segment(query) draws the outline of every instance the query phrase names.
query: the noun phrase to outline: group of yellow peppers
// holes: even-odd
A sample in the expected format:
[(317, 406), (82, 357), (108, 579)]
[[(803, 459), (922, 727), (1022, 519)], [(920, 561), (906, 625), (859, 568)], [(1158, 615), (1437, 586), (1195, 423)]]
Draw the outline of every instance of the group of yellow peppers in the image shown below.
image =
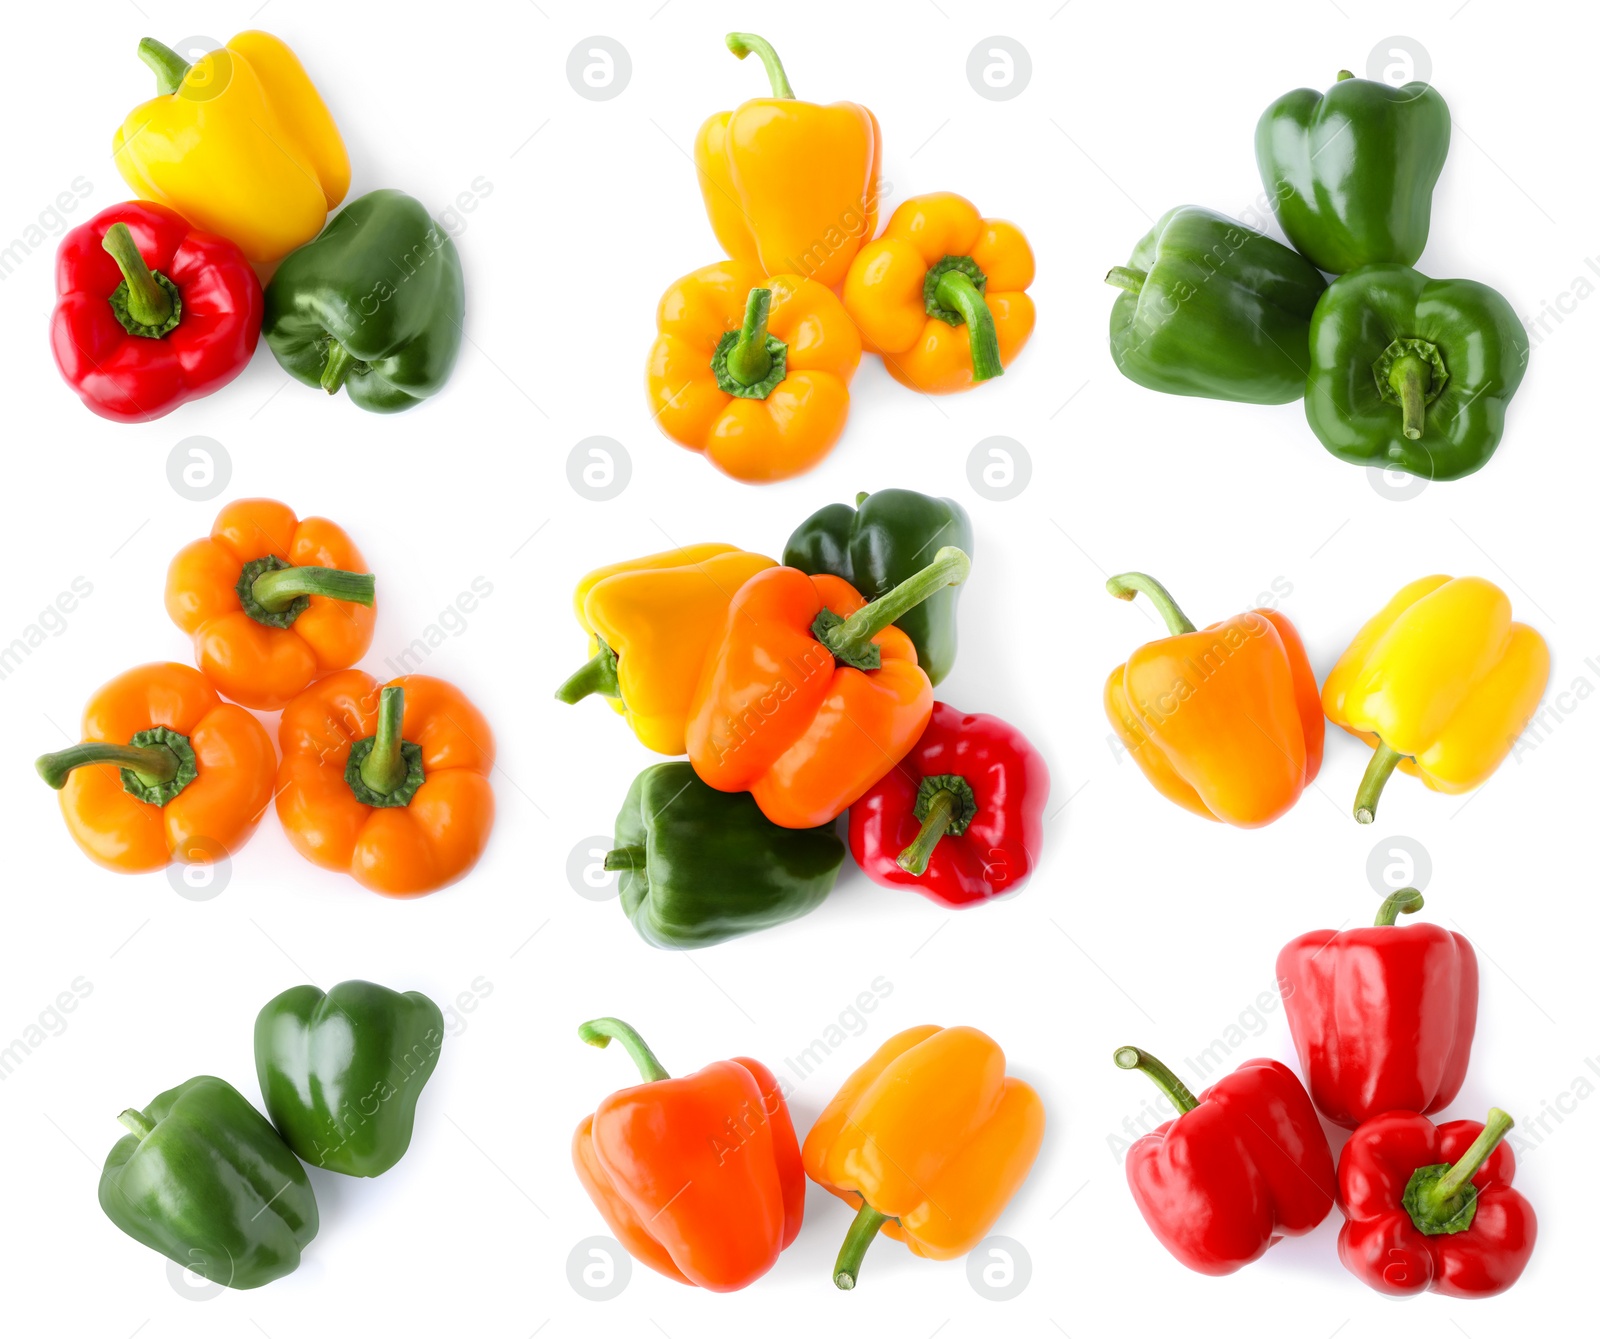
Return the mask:
[(967, 199), (945, 192), (908, 198), (896, 208), (881, 236), (874, 238), (880, 202), (881, 134), (870, 110), (853, 103), (819, 105), (796, 100), (773, 47), (755, 34), (733, 33), (725, 41), (737, 57), (756, 54), (765, 65), (774, 94), (709, 117), (696, 138), (694, 158), (707, 214), (727, 259), (687, 274), (668, 287), (657, 309), (658, 334), (647, 363), (646, 386), (652, 413), (667, 436), (743, 482), (771, 482), (802, 473), (822, 460), (842, 435), (849, 409), (849, 387), (864, 350), (877, 354), (896, 381), (928, 395), (964, 391), (1003, 373), (1031, 336), (1036, 312), (1026, 291), (1034, 277), (1034, 257), (1025, 235), (1012, 223), (983, 217)]

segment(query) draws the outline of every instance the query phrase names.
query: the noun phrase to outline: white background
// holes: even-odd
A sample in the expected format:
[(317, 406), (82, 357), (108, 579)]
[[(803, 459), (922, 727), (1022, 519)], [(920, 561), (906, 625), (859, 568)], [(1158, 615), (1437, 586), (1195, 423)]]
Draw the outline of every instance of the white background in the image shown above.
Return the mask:
[[(1277, 583), (1322, 675), (1359, 624), (1403, 582), (1432, 571), (1488, 576), (1552, 642), (1552, 693), (1600, 684), (1592, 557), (1597, 337), (1590, 60), (1600, 34), (1576, 7), (1488, 1), (1370, 4), (857, 3), (846, 10), (712, 4), (409, 3), (106, 4), (12, 6), (4, 103), (9, 139), (0, 242), (63, 229), (51, 201), (81, 175), (93, 188), (68, 225), (127, 196), (108, 154), (113, 128), (152, 88), (135, 42), (266, 26), (299, 52), (344, 130), (358, 192), (398, 185), (441, 214), (479, 182), (476, 210), (452, 219), (467, 274), (469, 344), (446, 394), (401, 418), (377, 418), (288, 381), (264, 348), (232, 387), (145, 427), (99, 421), (59, 382), (47, 350), (53, 235), (0, 281), (7, 518), (0, 643), (9, 643), (80, 576), (94, 591), (0, 686), (0, 809), (7, 827), (0, 1045), (22, 1035), (78, 977), (92, 990), (0, 1083), (6, 1329), (79, 1335), (538, 1334), (812, 1334), (837, 1323), (895, 1335), (1105, 1334), (1176, 1321), (1189, 1334), (1487, 1335), (1588, 1305), (1600, 1102), (1595, 1102), (1593, 774), (1600, 706), (1568, 694), (1539, 737), (1473, 798), (1440, 797), (1397, 775), (1372, 829), (1348, 817), (1366, 748), (1331, 732), (1323, 775), (1290, 816), (1257, 833), (1206, 824), (1162, 801), (1109, 744), (1099, 696), (1106, 671), (1157, 629), (1150, 612), (1106, 597), (1104, 576), (1133, 566), (1157, 574), (1201, 623), (1245, 609)], [(957, 915), (851, 874), (807, 920), (690, 956), (647, 948), (612, 902), (579, 897), (566, 875), (573, 848), (606, 831), (645, 752), (599, 702), (564, 708), (549, 694), (585, 653), (567, 596), (590, 566), (691, 541), (721, 540), (776, 554), (793, 525), (821, 504), (890, 485), (952, 495), (972, 511), (978, 549), (946, 700), (1013, 720), (1044, 749), (1054, 778), (1042, 867), (1017, 899)], [(130, 664), (190, 654), (161, 609), (165, 565), (227, 499), (255, 494), (344, 523), (380, 577), (375, 673), (479, 577), (494, 591), (422, 666), (461, 685), (496, 725), (499, 821), (487, 856), (467, 882), (419, 902), (389, 902), (297, 858), (269, 815), (214, 899), (185, 900), (164, 875), (116, 877), (74, 848), (30, 760), (67, 742), (87, 694)], [(1146, 1232), (1126, 1189), (1113, 1139), (1156, 1093), (1109, 1061), (1115, 1045), (1141, 1043), (1179, 1068), (1242, 1023), (1228, 1061), (1293, 1054), (1272, 990), (1276, 950), (1300, 931), (1370, 918), (1369, 856), (1402, 835), (1431, 857), (1427, 913), (1473, 938), (1485, 972), (1478, 1045), (1454, 1118), (1505, 1105), (1523, 1125), (1518, 1184), (1538, 1206), (1540, 1245), (1519, 1287), (1486, 1304), (1381, 1299), (1339, 1266), (1334, 1218), (1225, 1281), (1188, 1274)], [(1394, 33), (1421, 44), (1456, 122), (1422, 270), (1488, 281), (1527, 316), (1563, 306), (1537, 343), (1499, 455), (1479, 474), (1399, 503), (1319, 448), (1300, 411), (1155, 396), (1121, 379), (1107, 355), (1105, 273), (1172, 204), (1246, 212), (1258, 195), (1252, 128), (1272, 98), (1367, 63)], [(722, 49), (727, 28), (754, 27), (776, 42), (801, 97), (865, 101), (882, 120), (890, 198), (949, 188), (1025, 228), (1038, 254), (1038, 333), (1000, 383), (937, 402), (904, 390), (864, 359), (846, 438), (811, 476), (760, 491), (731, 482), (654, 431), (640, 385), (657, 296), (671, 279), (717, 257), (687, 154), (701, 119), (765, 89), (760, 69)], [(828, 1283), (849, 1210), (813, 1188), (801, 1239), (753, 1289), (710, 1297), (637, 1267), (619, 1298), (595, 1303), (568, 1285), (568, 1255), (606, 1228), (572, 1175), (567, 1144), (579, 1117), (632, 1074), (624, 1056), (581, 1046), (576, 1023), (609, 1012), (635, 1022), (675, 1073), (743, 1052), (779, 1070), (843, 1017), (847, 1036), (791, 1096), (802, 1133), (843, 1078), (895, 1030), (927, 1021), (985, 1028), (1044, 1097), (1050, 1124), (1035, 1172), (995, 1228), (1031, 1258), (1032, 1282), (1006, 1304), (981, 1296), (962, 1263), (932, 1264), (880, 1240), (851, 1296)], [(297, 1273), (265, 1289), (194, 1301), (98, 1211), (94, 1188), (119, 1112), (196, 1073), (217, 1073), (256, 1098), (250, 1031), (259, 1005), (289, 985), (354, 977), (423, 990), (451, 1009), (451, 1031), (404, 1163), (375, 1183), (312, 1172), (323, 1225)], [(991, 434), (1015, 438), (1032, 458), (1032, 482), (1014, 501), (989, 502), (968, 484), (968, 453)], [(633, 71), (620, 97), (585, 101), (566, 79), (567, 53), (594, 32), (623, 43)], [(194, 503), (168, 486), (168, 453), (193, 434), (222, 443), (233, 473), (222, 499)], [(996, 32), (1027, 48), (1032, 81), (1014, 100), (986, 101), (966, 80), (968, 52)], [(623, 443), (633, 477), (615, 501), (586, 501), (567, 483), (568, 452), (594, 434)], [(849, 1010), (879, 976), (893, 991), (871, 1015)]]

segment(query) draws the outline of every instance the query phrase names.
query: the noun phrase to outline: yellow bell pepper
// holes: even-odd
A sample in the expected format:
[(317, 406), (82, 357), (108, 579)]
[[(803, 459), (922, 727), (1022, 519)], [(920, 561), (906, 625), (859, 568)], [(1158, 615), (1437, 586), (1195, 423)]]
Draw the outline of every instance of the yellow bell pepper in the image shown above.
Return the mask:
[(350, 162), (333, 118), (295, 55), (281, 40), (265, 32), (245, 31), (192, 64), (162, 44), (146, 37), (139, 45), (139, 57), (157, 73), (158, 96), (133, 109), (114, 136), (113, 156), (121, 175), (140, 198), (172, 207), (195, 227), (231, 239), (253, 263), (272, 263), (317, 235), (350, 186)]
[(1499, 588), (1482, 578), (1433, 575), (1407, 584), (1359, 631), (1325, 680), (1321, 700), (1329, 720), (1375, 747), (1353, 808), (1358, 822), (1372, 823), (1382, 787), (1397, 766), (1433, 790), (1456, 795), (1482, 784), (1505, 759), (1542, 698), (1549, 677), (1550, 653), (1540, 633), (1511, 619), (1510, 599)]
[(772, 559), (724, 544), (704, 542), (595, 569), (580, 580), (573, 595), (578, 622), (589, 636), (591, 659), (557, 689), (556, 697), (572, 704), (596, 692), (607, 697), (646, 747), (669, 756), (684, 754), (687, 717), (708, 647), (723, 626), (732, 597), (754, 574), (776, 565)]
[(844, 102), (823, 106), (797, 100), (772, 45), (754, 34), (730, 33), (724, 40), (740, 60), (753, 51), (763, 60), (774, 96), (749, 100), (733, 111), (714, 114), (704, 122), (696, 138), (694, 157), (705, 206), (715, 235), (729, 257), (760, 268), (763, 274), (797, 273), (831, 287), (839, 284), (859, 248), (874, 235), (877, 219), (881, 138), (877, 120), (866, 107)]

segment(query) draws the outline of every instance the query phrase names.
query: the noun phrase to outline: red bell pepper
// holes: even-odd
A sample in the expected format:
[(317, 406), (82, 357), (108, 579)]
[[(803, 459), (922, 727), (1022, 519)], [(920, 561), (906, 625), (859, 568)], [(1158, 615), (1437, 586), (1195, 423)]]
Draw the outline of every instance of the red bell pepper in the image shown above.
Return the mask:
[(852, 806), (849, 817), (849, 841), (854, 858), (872, 880), (886, 886), (911, 887), (943, 905), (959, 908), (1018, 890), (1028, 879), (1040, 850), (1049, 779), (1046, 763), (1018, 730), (994, 716), (968, 714), (936, 701), (927, 727), (910, 753)]
[(1226, 1275), (1255, 1260), (1282, 1237), (1308, 1233), (1322, 1222), (1335, 1203), (1334, 1161), (1311, 1101), (1296, 1076), (1283, 1064), (1267, 1059), (1251, 1059), (1196, 1098), (1166, 1066), (1137, 1047), (1122, 1047), (1113, 1056), (1118, 1067), (1145, 1071), (1178, 1110), (1179, 1116), (1136, 1141), (1126, 1155), (1126, 1175), (1136, 1203), (1155, 1236), (1180, 1263), (1202, 1274)]
[(65, 236), (58, 251), (56, 269), (58, 301), (51, 322), (51, 344), (60, 373), (95, 414), (120, 422), (144, 422), (159, 418), (189, 400), (213, 393), (240, 373), (255, 350), (262, 324), (262, 285), (239, 248), (226, 239), (194, 229), (176, 212), (154, 203), (128, 202), (110, 207)]
[(1365, 1122), (1351, 1135), (1342, 1152), (1338, 1170), (1341, 1208), (1347, 1220), (1339, 1235), (1339, 1256), (1349, 1271), (1377, 1291), (1398, 1297), (1429, 1291), (1460, 1298), (1487, 1297), (1506, 1290), (1519, 1279), (1534, 1249), (1538, 1222), (1531, 1204), (1511, 1186), (1516, 1167), (1511, 1147), (1501, 1142), (1514, 1123), (1508, 1113), (1491, 1107), (1488, 1122), (1454, 1121), (1436, 1127), (1423, 1115), (1393, 1110)]
[(1292, 940), (1278, 955), (1277, 972), (1293, 1039), (1313, 1102), (1327, 1119), (1350, 1129), (1385, 1111), (1436, 1112), (1456, 1098), (1464, 1080), (1475, 1030), (1478, 996), (1478, 968), (1475, 954), (1466, 937), (1433, 924), (1394, 925), (1398, 914), (1420, 911), (1424, 900), (1416, 889), (1404, 889), (1385, 899), (1373, 926), (1338, 932), (1318, 929)]

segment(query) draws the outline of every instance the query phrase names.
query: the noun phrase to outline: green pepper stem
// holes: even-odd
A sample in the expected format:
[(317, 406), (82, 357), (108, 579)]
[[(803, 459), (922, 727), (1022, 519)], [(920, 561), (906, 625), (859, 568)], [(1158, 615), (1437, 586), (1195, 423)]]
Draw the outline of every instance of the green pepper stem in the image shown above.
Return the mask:
[(863, 1201), (843, 1242), (834, 1267), (834, 1280), (836, 1287), (842, 1290), (851, 1290), (855, 1287), (864, 1255), (889, 1217), (877, 1211)]
[(1426, 394), (1430, 386), (1432, 372), (1428, 364), (1422, 359), (1413, 355), (1405, 355), (1395, 360), (1388, 375), (1389, 384), (1399, 397), (1402, 409), (1402, 432), (1407, 439), (1415, 440), (1421, 437), (1425, 426)]
[(155, 1125), (143, 1112), (137, 1109), (129, 1108), (120, 1113), (118, 1117), (119, 1122), (132, 1133), (143, 1139), (147, 1137), (153, 1132)]
[(172, 298), (158, 282), (143, 258), (126, 223), (118, 222), (110, 226), (102, 239), (102, 248), (113, 258), (127, 283), (128, 312), (142, 326), (161, 327), (171, 318), (173, 305)]
[(1352, 79), (1354, 76), (1352, 72), (1346, 69), (1342, 69), (1337, 72), (1336, 78), (1336, 82), (1340, 82)]
[(878, 634), (943, 588), (962, 584), (970, 572), (970, 560), (964, 551), (948, 546), (937, 551), (931, 563), (899, 584), (881, 597), (853, 613), (829, 632), (825, 644), (836, 659), (848, 661), (860, 657)]
[(334, 395), (342, 388), (352, 369), (353, 355), (338, 340), (330, 340), (327, 357), (319, 384), (330, 395)]
[(631, 845), (612, 849), (606, 855), (603, 862), (603, 868), (608, 871), (630, 871), (639, 870), (644, 867), (647, 856), (646, 847), (639, 845)]
[(1166, 588), (1152, 577), (1140, 572), (1128, 572), (1110, 577), (1106, 583), (1106, 590), (1117, 598), (1131, 602), (1139, 592), (1145, 594), (1155, 606), (1165, 622), (1170, 634), (1175, 636), (1195, 632), (1195, 626), (1187, 617)]
[(636, 1064), (645, 1082), (656, 1082), (671, 1077), (633, 1026), (613, 1017), (603, 1017), (582, 1023), (578, 1030), (580, 1039), (588, 1044), (604, 1049), (613, 1040), (619, 1041)]
[(153, 787), (164, 785), (174, 780), (180, 768), (180, 760), (172, 750), (163, 745), (139, 746), (87, 741), (40, 757), (35, 762), (37, 773), (55, 790), (63, 789), (72, 771), (81, 766), (106, 764), (132, 770), (142, 785)]
[(1381, 905), (1374, 922), (1375, 927), (1393, 926), (1401, 913), (1413, 914), (1423, 909), (1424, 901), (1420, 892), (1414, 888), (1405, 888), (1389, 895)]
[(783, 99), (793, 99), (795, 95), (777, 53), (769, 42), (755, 34), (735, 32), (726, 34), (725, 42), (729, 50), (741, 60), (753, 52), (761, 59), (771, 84), (773, 97)]
[(1184, 1083), (1164, 1064), (1148, 1053), (1137, 1047), (1125, 1046), (1116, 1050), (1113, 1057), (1115, 1064), (1124, 1070), (1138, 1070), (1146, 1074), (1164, 1094), (1181, 1115), (1186, 1114), (1200, 1104)]
[(1147, 273), (1129, 267), (1113, 266), (1104, 277), (1106, 283), (1135, 294), (1140, 293), (1147, 279)]
[(283, 613), (301, 596), (321, 596), (369, 607), (375, 602), (375, 576), (322, 567), (291, 567), (264, 572), (251, 585), (251, 596), (268, 612), (274, 614)]
[(1365, 771), (1358, 790), (1353, 808), (1354, 815), (1359, 824), (1369, 824), (1374, 821), (1379, 798), (1388, 779), (1404, 756), (1392, 749), (1380, 740)]
[(858, 509), (871, 494), (866, 491), (861, 491), (856, 494), (855, 500), (855, 504)]
[(591, 694), (598, 693), (605, 697), (621, 698), (617, 672), (617, 656), (603, 644), (600, 650), (558, 687), (555, 693), (557, 700), (569, 704), (575, 704)]
[(968, 275), (957, 269), (949, 269), (940, 277), (935, 289), (935, 299), (943, 307), (959, 312), (969, 332), (969, 346), (974, 382), (981, 382), (1003, 375), (993, 317), (984, 298)]
[(925, 873), (935, 847), (948, 830), (954, 817), (956, 796), (952, 790), (940, 789), (929, 799), (927, 815), (917, 836), (896, 858), (897, 865), (915, 877)]
[(1434, 1206), (1441, 1206), (1455, 1197), (1480, 1169), (1496, 1147), (1514, 1126), (1513, 1118), (1504, 1110), (1491, 1107), (1484, 1128), (1462, 1156), (1445, 1175), (1426, 1189), (1421, 1196), (1424, 1202)]
[(158, 97), (176, 93), (191, 66), (180, 54), (153, 38), (142, 38), (137, 49), (138, 56), (156, 75)]
[(770, 289), (756, 288), (749, 292), (742, 326), (738, 339), (726, 353), (726, 367), (728, 374), (741, 386), (748, 387), (764, 380), (771, 372), (772, 356), (767, 346), (768, 326), (772, 294)]
[(360, 777), (363, 784), (376, 793), (386, 795), (398, 788), (408, 777), (409, 767), (402, 750), (402, 725), (404, 713), (404, 687), (392, 685), (381, 689), (376, 732), (372, 748), (360, 766)]

